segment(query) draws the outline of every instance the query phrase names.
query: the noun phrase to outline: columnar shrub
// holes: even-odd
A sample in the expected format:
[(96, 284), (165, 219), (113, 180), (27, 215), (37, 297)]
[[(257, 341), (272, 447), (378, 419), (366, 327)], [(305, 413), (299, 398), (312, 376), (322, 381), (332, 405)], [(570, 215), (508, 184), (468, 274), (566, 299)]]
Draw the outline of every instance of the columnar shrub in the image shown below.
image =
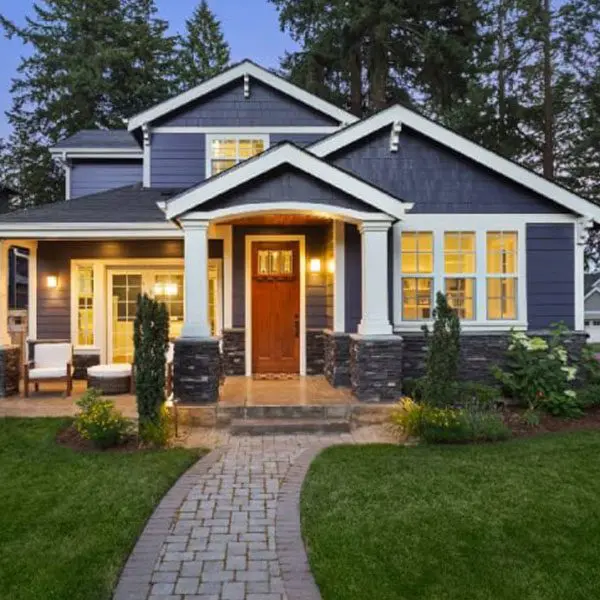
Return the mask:
[(138, 297), (137, 310), (134, 326), (134, 345), (135, 349), (134, 366), (139, 424), (139, 431), (141, 439), (146, 442), (155, 442), (155, 430), (161, 426), (162, 420), (161, 408), (165, 400), (165, 382), (166, 354), (168, 345), (169, 322), (167, 309), (164, 303), (158, 302), (145, 294)]
[(424, 378), (422, 392), (424, 401), (428, 404), (436, 406), (443, 406), (453, 403), (453, 397), (449, 391), (457, 380), (460, 346), (460, 322), (455, 310), (450, 306), (445, 295), (438, 291), (436, 298), (436, 307), (434, 311), (434, 320), (432, 335), (426, 330), (426, 334), (429, 339), (426, 361), (426, 373)]

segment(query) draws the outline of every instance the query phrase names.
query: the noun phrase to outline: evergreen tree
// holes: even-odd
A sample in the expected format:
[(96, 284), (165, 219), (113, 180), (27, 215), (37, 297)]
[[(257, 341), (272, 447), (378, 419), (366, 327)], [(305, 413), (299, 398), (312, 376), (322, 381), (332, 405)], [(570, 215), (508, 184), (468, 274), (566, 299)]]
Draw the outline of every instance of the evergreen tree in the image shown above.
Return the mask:
[(228, 66), (230, 59), (230, 48), (224, 37), (220, 23), (210, 9), (206, 0), (202, 0), (185, 24), (186, 31), (184, 35), (180, 36), (177, 61), (177, 76), (179, 87), (183, 90), (188, 89), (221, 72)]
[(168, 96), (173, 82), (172, 66), (173, 39), (165, 37), (166, 22), (156, 18), (153, 0), (46, 0), (33, 5), (34, 16), (28, 17), (24, 26), (20, 27), (0, 16), (0, 23), (9, 37), (16, 36), (33, 49), (30, 56), (22, 59), (11, 87), (13, 102), (7, 117), (12, 130), (0, 169), (20, 192), (25, 205), (56, 201), (65, 197), (61, 173), (52, 162), (48, 149), (61, 139), (85, 128), (122, 128), (124, 118)]

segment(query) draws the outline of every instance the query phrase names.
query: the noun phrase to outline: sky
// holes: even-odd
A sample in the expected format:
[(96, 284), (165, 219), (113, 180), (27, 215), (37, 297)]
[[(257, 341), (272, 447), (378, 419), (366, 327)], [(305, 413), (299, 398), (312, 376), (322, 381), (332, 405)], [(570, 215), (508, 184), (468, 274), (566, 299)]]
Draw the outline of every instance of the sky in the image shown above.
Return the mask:
[[(291, 50), (295, 48), (294, 44), (287, 34), (280, 32), (277, 12), (274, 6), (265, 0), (208, 0), (211, 8), (221, 22), (225, 37), (231, 48), (231, 60), (236, 62), (244, 58), (249, 58), (266, 67), (277, 67), (285, 50)], [(10, 108), (11, 100), (9, 89), (21, 57), (28, 54), (28, 49), (17, 39), (7, 40), (3, 35), (0, 39), (0, 137), (6, 137), (10, 131), (4, 112)], [(185, 21), (192, 13), (199, 0), (155, 0), (161, 17), (169, 21), (171, 33), (183, 32)], [(32, 15), (33, 0), (0, 0), (0, 13), (17, 24), (24, 24), (26, 15)]]

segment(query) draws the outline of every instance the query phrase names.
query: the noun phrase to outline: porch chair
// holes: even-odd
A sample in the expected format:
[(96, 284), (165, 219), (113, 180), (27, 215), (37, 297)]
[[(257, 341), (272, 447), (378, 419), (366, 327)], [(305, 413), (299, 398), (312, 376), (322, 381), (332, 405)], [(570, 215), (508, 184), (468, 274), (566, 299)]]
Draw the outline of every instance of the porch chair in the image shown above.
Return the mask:
[(73, 349), (71, 344), (67, 343), (39, 343), (35, 345), (34, 356), (34, 360), (27, 363), (24, 368), (24, 397), (29, 397), (29, 384), (34, 382), (36, 391), (39, 391), (39, 384), (43, 382), (66, 382), (66, 396), (69, 397), (72, 393), (72, 363)]

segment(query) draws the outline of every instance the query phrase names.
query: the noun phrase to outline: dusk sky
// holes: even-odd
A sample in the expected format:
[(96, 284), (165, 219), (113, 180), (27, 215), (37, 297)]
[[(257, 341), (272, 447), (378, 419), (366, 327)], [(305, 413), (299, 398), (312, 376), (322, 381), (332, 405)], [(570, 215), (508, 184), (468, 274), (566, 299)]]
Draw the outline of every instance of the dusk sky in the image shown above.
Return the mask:
[[(247, 57), (266, 67), (277, 67), (284, 51), (293, 49), (294, 45), (290, 38), (279, 30), (278, 16), (274, 6), (265, 0), (209, 0), (209, 5), (221, 22), (227, 40), (231, 47), (231, 56), (233, 63)], [(2, 36), (0, 40), (0, 137), (6, 136), (10, 132), (4, 113), (12, 105), (9, 89), (21, 57), (29, 51), (16, 39), (8, 40)], [(169, 21), (172, 34), (183, 30), (185, 21), (198, 3), (198, 0), (156, 0), (160, 16)], [(33, 0), (0, 0), (0, 13), (18, 24), (24, 24), (26, 15), (32, 15)]]

